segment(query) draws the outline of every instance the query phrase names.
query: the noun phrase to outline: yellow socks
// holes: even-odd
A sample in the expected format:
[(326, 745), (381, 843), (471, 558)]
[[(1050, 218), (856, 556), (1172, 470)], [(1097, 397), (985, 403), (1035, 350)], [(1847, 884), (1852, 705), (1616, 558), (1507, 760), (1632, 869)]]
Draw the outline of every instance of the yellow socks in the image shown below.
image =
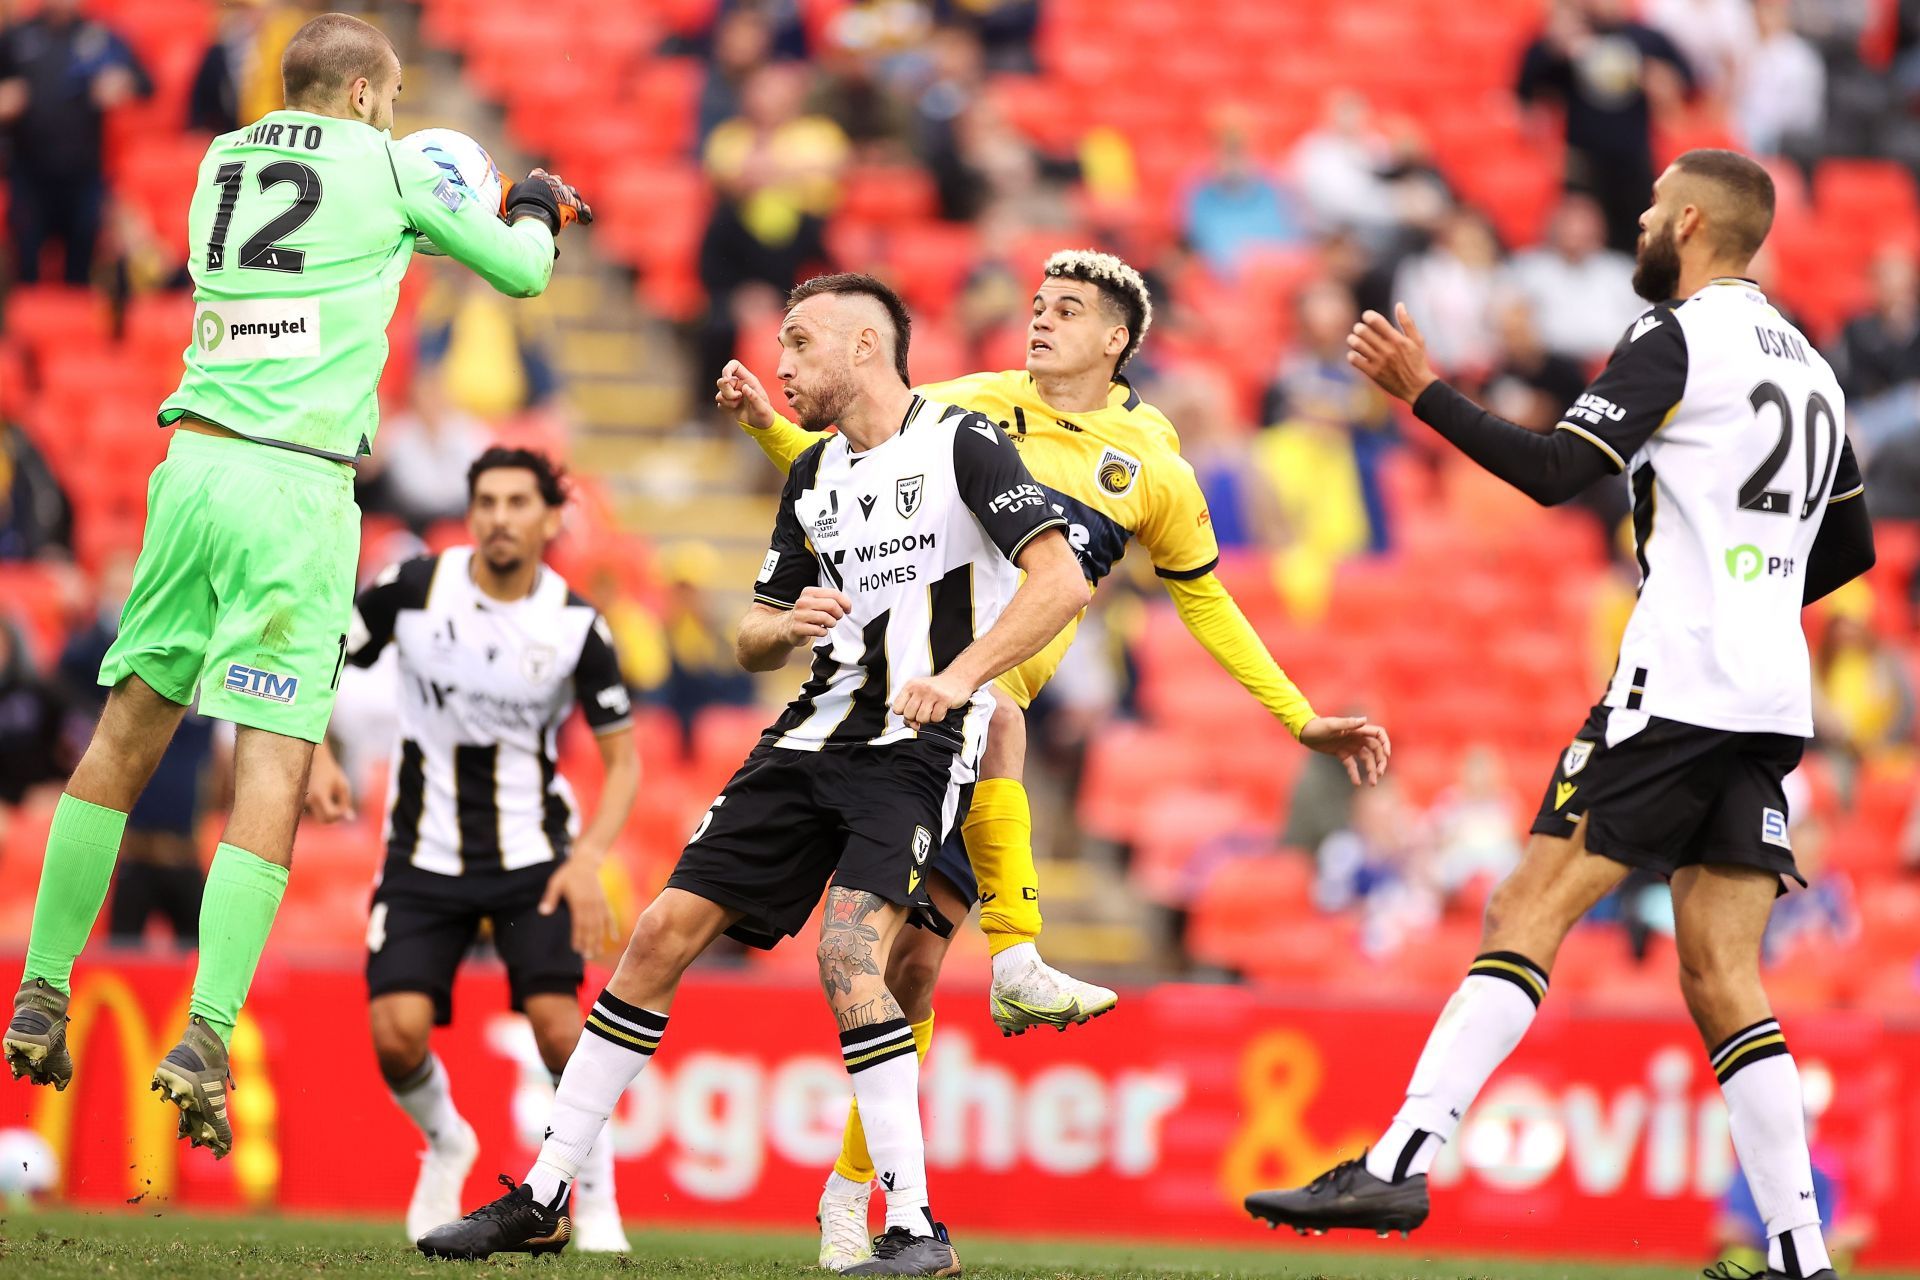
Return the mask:
[(979, 883), (981, 907), (980, 926), (988, 937), (990, 954), (996, 955), (1012, 946), (1034, 942), (1043, 928), (1032, 844), (1032, 818), (1027, 793), (1019, 778), (990, 778), (978, 782), (962, 830), (969, 860)]
[[(834, 1174), (855, 1183), (866, 1183), (874, 1178), (875, 1172), (867, 1146), (866, 1137), (856, 1102), (850, 1106), (849, 1115), (843, 1135), (842, 1152), (834, 1167)], [(934, 1016), (931, 1012), (924, 1020), (910, 1025), (918, 1059), (924, 1062), (930, 1046), (933, 1030)]]

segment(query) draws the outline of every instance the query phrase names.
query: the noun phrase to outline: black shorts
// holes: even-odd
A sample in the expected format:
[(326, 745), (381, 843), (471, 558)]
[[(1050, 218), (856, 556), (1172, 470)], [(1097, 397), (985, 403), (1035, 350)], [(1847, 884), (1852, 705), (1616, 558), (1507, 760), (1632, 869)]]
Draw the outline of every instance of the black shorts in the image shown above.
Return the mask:
[(1711, 729), (1599, 705), (1562, 756), (1531, 829), (1535, 833), (1569, 838), (1583, 814), (1588, 820), (1584, 846), (1591, 852), (1668, 877), (1683, 866), (1707, 864), (1749, 866), (1804, 882), (1790, 848), (1784, 778), (1798, 766), (1806, 743), (1797, 736)]
[(944, 925), (927, 894), (928, 865), (952, 818), (958, 792), (951, 782), (954, 749), (918, 738), (880, 746), (857, 746), (806, 752), (760, 744), (733, 777), (698, 826), (667, 884), (744, 914), (728, 934), (749, 945), (767, 949), (804, 927), (830, 881), (908, 907), (915, 924)]
[(458, 966), (474, 945), (482, 921), (491, 921), (493, 946), (507, 969), (512, 1007), (519, 1012), (528, 996), (548, 994), (576, 995), (584, 979), (584, 959), (572, 948), (570, 911), (563, 900), (551, 915), (539, 915), (538, 905), (557, 863), (549, 862), (518, 870), (451, 876), (420, 869), (402, 858), (389, 856), (375, 890), (369, 923), (366, 973), (370, 997), (399, 992), (423, 993), (433, 999), (436, 1026), (451, 1023), (453, 982)]

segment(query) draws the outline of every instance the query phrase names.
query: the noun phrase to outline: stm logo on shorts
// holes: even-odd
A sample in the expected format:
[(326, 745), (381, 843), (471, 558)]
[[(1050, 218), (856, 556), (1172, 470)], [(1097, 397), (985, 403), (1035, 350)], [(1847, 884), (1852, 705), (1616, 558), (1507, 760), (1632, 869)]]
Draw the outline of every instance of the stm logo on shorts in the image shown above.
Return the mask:
[(296, 701), (300, 678), (234, 663), (229, 665), (223, 686), (230, 692), (274, 702), (291, 705)]
[(1761, 838), (1763, 843), (1776, 846), (1791, 851), (1791, 846), (1786, 815), (1782, 811), (1766, 807), (1762, 812), (1763, 816)]

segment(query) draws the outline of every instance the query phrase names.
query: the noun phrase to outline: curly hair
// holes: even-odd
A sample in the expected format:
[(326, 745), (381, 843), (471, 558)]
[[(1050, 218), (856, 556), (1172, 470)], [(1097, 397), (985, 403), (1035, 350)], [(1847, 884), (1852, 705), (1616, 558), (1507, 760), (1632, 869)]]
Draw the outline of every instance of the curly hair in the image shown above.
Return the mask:
[(1048, 257), (1043, 272), (1048, 278), (1084, 281), (1099, 287), (1106, 310), (1128, 329), (1129, 341), (1119, 356), (1115, 372), (1122, 370), (1139, 349), (1152, 322), (1152, 304), (1149, 291), (1139, 271), (1114, 255), (1090, 249), (1059, 251)]

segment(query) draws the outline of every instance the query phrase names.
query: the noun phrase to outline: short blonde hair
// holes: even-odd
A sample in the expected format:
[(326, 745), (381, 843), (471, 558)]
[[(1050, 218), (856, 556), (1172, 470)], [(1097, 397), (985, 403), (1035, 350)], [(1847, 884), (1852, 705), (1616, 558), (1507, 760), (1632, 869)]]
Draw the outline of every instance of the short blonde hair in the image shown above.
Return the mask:
[(1093, 284), (1099, 288), (1111, 312), (1117, 312), (1129, 333), (1129, 342), (1117, 358), (1116, 373), (1137, 353), (1152, 322), (1152, 305), (1149, 291), (1140, 273), (1117, 256), (1091, 249), (1057, 251), (1046, 260), (1043, 272), (1047, 278), (1079, 280)]

